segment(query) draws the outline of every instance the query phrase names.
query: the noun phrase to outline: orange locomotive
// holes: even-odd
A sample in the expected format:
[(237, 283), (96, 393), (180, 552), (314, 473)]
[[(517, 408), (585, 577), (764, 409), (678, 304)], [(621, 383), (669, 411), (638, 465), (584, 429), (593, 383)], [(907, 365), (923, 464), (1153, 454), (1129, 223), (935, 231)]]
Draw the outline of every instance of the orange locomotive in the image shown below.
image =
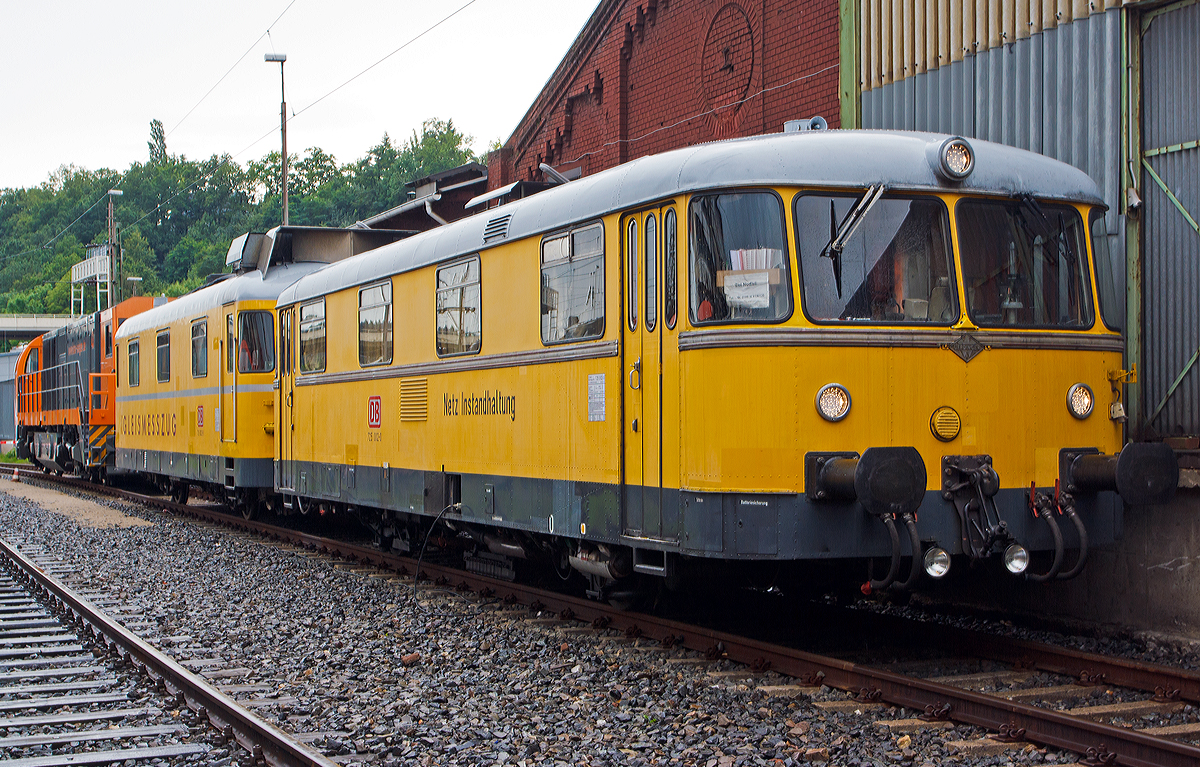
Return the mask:
[(46, 333), (30, 342), (17, 361), (17, 452), (19, 457), (31, 460), (45, 471), (74, 474), (98, 481), (104, 480), (115, 465), (115, 408), (116, 376), (114, 335), (123, 321), (168, 299), (152, 297), (133, 297), (107, 309), (83, 316), (59, 330)]

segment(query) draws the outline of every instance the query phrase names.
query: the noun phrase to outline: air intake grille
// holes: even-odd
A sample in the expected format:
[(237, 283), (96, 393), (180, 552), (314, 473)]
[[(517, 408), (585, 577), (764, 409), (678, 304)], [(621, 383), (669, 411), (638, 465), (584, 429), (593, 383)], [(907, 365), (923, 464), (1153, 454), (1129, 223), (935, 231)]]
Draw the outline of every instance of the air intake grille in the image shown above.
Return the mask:
[(428, 383), (427, 378), (420, 378), (400, 379), (400, 422), (415, 422), (426, 421), (428, 417)]
[(495, 239), (501, 239), (507, 236), (511, 214), (507, 214), (502, 216), (489, 220), (484, 231), (484, 241), (485, 243)]

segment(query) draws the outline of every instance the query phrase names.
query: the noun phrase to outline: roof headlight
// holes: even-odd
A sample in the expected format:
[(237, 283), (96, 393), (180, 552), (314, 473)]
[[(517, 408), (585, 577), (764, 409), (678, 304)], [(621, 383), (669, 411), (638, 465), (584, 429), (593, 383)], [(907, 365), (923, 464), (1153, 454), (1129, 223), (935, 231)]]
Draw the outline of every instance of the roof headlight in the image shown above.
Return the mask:
[(962, 180), (971, 174), (974, 168), (975, 160), (973, 151), (969, 143), (961, 137), (953, 137), (945, 141), (941, 146), (939, 153), (940, 165), (943, 175), (954, 180)]
[(1022, 574), (1027, 568), (1029, 564), (1029, 554), (1027, 550), (1018, 543), (1014, 542), (1007, 547), (1003, 555), (1004, 565), (1009, 572), (1018, 575)]
[(1090, 387), (1083, 383), (1075, 383), (1067, 392), (1067, 405), (1068, 409), (1074, 417), (1081, 420), (1086, 418), (1092, 413), (1094, 406), (1094, 395)]
[(846, 388), (839, 384), (833, 383), (824, 386), (818, 391), (815, 402), (817, 410), (824, 419), (831, 422), (838, 422), (847, 416), (851, 406), (851, 398)]
[(951, 557), (942, 547), (934, 546), (926, 551), (923, 560), (924, 570), (931, 578), (938, 579), (946, 575), (950, 569), (951, 565)]

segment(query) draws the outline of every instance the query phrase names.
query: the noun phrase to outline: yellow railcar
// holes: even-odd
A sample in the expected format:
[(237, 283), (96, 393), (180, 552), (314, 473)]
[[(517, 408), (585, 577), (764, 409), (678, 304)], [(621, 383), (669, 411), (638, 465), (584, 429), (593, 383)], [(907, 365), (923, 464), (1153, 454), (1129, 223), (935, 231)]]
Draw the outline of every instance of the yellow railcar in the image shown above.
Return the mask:
[[(700, 573), (714, 563), (889, 562), (866, 590), (944, 575), (954, 558), (1003, 561), (1010, 571), (1041, 579), (1078, 573), (1089, 547), (1120, 537), (1124, 505), (1169, 497), (1178, 471), (1164, 446), (1122, 445), (1122, 343), (1106, 253), (1097, 260), (1091, 241), (1104, 237), (1102, 199), (1087, 175), (1059, 162), (1001, 145), (930, 134), (830, 131), (726, 141), (647, 157), (340, 262), (298, 280), (281, 294), (276, 490), (291, 502), (355, 509), (389, 545), (405, 549), (436, 518), (478, 542), (467, 563), (482, 572), (512, 574), (514, 559), (541, 557), (585, 574), (596, 596), (623, 594), (632, 580)], [(1026, 570), (1036, 551), (1048, 561)]]
[(185, 502), (191, 485), (202, 486), (227, 499), (248, 517), (273, 497), (274, 413), (276, 362), (275, 302), (284, 288), (329, 262), (396, 239), (398, 232), (363, 232), (289, 227), (262, 234), (245, 234), (232, 243), (228, 259), (235, 272), (214, 277), (210, 285), (124, 322), (117, 334), (117, 467), (149, 475), (178, 499)]

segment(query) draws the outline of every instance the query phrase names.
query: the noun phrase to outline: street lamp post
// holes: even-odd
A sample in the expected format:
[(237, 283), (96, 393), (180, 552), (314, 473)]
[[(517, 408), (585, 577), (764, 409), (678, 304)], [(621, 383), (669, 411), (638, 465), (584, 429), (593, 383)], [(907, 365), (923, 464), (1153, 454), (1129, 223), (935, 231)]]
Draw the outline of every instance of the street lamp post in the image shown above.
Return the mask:
[(269, 53), (264, 55), (264, 61), (270, 63), (278, 62), (280, 66), (281, 78), (281, 130), (282, 144), (281, 165), (282, 187), (282, 225), (287, 226), (289, 221), (288, 208), (288, 189), (287, 182), (288, 170), (286, 120), (286, 103), (284, 83), (284, 63), (287, 58), (286, 54), (278, 53)]

